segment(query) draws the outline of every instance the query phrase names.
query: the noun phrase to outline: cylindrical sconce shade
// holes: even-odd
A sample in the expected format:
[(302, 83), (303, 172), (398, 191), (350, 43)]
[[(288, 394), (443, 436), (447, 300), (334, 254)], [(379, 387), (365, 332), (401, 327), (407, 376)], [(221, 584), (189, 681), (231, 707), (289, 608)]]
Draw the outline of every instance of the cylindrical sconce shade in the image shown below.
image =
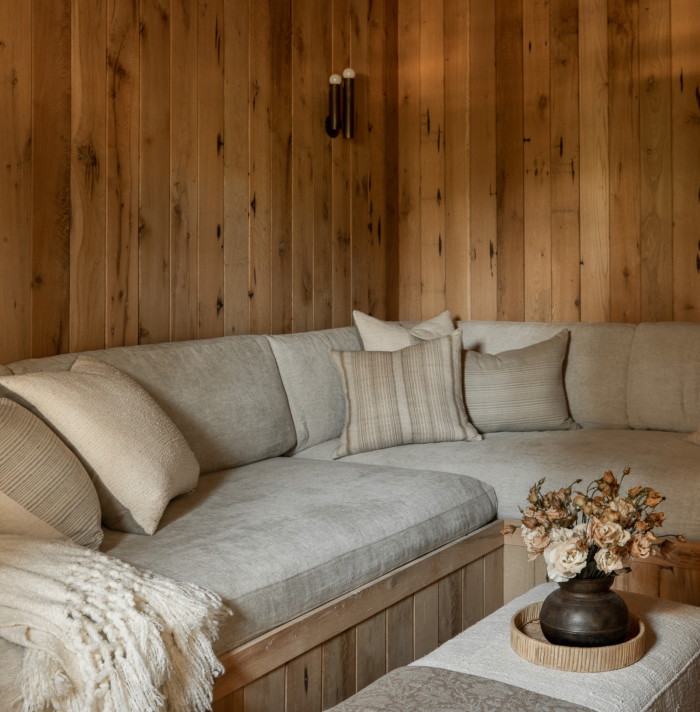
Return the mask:
[(338, 74), (332, 74), (329, 78), (329, 113), (326, 122), (326, 130), (329, 136), (333, 137), (337, 136), (342, 125), (341, 98), (341, 87), (342, 77)]
[(343, 129), (345, 138), (354, 138), (354, 84), (355, 74), (354, 70), (350, 68), (346, 68), (343, 72), (344, 88), (344, 112)]

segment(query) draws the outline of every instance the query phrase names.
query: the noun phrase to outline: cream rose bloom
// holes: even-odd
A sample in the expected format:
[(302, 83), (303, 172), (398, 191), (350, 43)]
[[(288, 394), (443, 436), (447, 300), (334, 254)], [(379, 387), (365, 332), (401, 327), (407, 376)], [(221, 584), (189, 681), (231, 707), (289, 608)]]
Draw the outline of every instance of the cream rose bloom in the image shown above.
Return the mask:
[(521, 529), (521, 535), (528, 551), (528, 560), (533, 560), (542, 553), (550, 543), (550, 538), (547, 532), (543, 526), (538, 526), (531, 529), (523, 526)]
[(634, 557), (643, 558), (649, 557), (651, 553), (652, 543), (646, 536), (644, 533), (637, 533), (632, 536), (629, 551), (630, 555)]
[(594, 558), (598, 569), (603, 572), (608, 574), (624, 567), (623, 559), (613, 549), (601, 549), (595, 554)]
[(573, 537), (550, 544), (544, 551), (544, 557), (547, 564), (547, 574), (550, 580), (556, 582), (563, 582), (575, 577), (586, 566), (587, 551), (581, 549), (579, 539)]
[(623, 546), (630, 540), (630, 533), (619, 524), (615, 522), (602, 522), (597, 518), (593, 516), (588, 523), (588, 537), (601, 549), (614, 545)]

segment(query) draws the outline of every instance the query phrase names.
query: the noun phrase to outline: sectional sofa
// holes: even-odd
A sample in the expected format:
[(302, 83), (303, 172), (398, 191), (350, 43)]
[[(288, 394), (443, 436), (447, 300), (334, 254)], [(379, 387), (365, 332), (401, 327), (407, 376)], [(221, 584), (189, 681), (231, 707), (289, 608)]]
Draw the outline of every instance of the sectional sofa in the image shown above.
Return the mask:
[[(215, 709), (274, 710), (328, 708), (390, 668), (406, 664), (502, 604), (504, 590), (524, 584), (510, 580), (523, 567), (504, 544), (503, 521), (517, 518), (529, 486), (542, 476), (552, 488), (598, 477), (605, 470), (632, 467), (629, 484), (649, 484), (665, 494), (666, 531), (686, 534), (692, 552), (675, 563), (684, 586), (698, 581), (696, 542), (700, 542), (700, 447), (688, 439), (700, 422), (700, 323), (576, 324), (461, 322), (467, 412), (484, 438), (407, 444), (333, 458), (348, 414), (342, 380), (330, 353), (362, 351), (363, 343), (355, 327), (289, 335), (232, 337), (110, 349), (87, 354), (138, 382), (177, 427), (200, 465), (196, 488), (169, 501), (153, 535), (105, 529), (101, 550), (176, 579), (195, 581), (220, 593), (235, 613), (222, 628), (216, 648), (228, 672), (217, 684)], [(566, 346), (551, 386), (563, 393), (565, 413), (541, 413), (532, 401), (520, 415), (498, 381), (504, 372), (526, 365), (526, 373), (536, 373), (540, 344), (563, 338)], [(76, 353), (17, 362), (0, 368), (0, 394), (42, 415), (41, 405), (16, 393), (15, 377), (71, 371)], [(12, 673), (21, 663), (21, 650), (0, 640), (0, 709), (13, 696)], [(529, 375), (518, 386), (527, 389)]]

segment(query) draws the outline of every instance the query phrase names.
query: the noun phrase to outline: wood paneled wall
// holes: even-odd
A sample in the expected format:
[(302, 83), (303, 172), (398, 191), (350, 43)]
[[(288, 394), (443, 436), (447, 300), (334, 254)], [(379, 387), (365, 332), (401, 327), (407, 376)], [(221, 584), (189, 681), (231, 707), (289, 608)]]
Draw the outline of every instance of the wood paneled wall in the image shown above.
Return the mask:
[[(25, 357), (119, 345), (243, 333), (300, 331), (350, 323), (352, 307), (386, 315), (386, 265), (395, 262), (397, 229), (392, 187), (396, 154), (396, 59), (396, 0), (0, 0), (0, 353), (0, 364)], [(356, 69), (357, 122), (355, 140), (329, 139), (324, 132), (329, 74), (350, 65)]]
[(700, 9), (694, 0), (401, 0), (398, 13), (399, 97), (399, 302), (401, 319), (427, 318), (448, 307), (460, 318), (562, 321), (700, 321)]

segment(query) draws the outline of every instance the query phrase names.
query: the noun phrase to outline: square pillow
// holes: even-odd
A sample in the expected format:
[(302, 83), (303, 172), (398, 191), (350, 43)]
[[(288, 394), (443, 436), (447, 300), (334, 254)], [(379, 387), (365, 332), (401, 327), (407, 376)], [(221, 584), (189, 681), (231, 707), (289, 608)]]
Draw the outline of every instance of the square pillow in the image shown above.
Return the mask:
[(365, 351), (394, 351), (429, 340), (446, 336), (452, 333), (455, 328), (451, 314), (448, 310), (429, 320), (407, 327), (398, 322), (386, 322), (356, 310), (352, 314), (361, 337)]
[(568, 330), (563, 330), (550, 339), (524, 348), (507, 351), (493, 355), (470, 350), (466, 353), (464, 376), (464, 393), (468, 416), (479, 432), (567, 430), (581, 428), (570, 418), (563, 380), (563, 365), (567, 350), (569, 335)]
[(94, 549), (98, 549), (103, 537), (100, 506), (97, 494), (88, 474), (76, 456), (45, 423), (29, 411), (11, 400), (2, 397), (0, 401), (0, 533), (41, 538), (69, 539), (78, 544)]
[(199, 465), (187, 443), (172, 421), (143, 388), (127, 375), (107, 364), (88, 356), (78, 356), (70, 371), (46, 372), (0, 377), (0, 384), (31, 406), (63, 439), (82, 461), (91, 476), (101, 504), (103, 521), (108, 527), (126, 532), (153, 534), (170, 499), (195, 488), (199, 474)]
[(466, 417), (461, 388), (461, 334), (455, 330), (451, 335), (428, 341), (396, 351), (330, 352), (340, 375), (346, 402), (346, 420), (339, 444), (333, 455), (334, 459), (356, 453), (390, 447), (402, 444), (481, 439)]

